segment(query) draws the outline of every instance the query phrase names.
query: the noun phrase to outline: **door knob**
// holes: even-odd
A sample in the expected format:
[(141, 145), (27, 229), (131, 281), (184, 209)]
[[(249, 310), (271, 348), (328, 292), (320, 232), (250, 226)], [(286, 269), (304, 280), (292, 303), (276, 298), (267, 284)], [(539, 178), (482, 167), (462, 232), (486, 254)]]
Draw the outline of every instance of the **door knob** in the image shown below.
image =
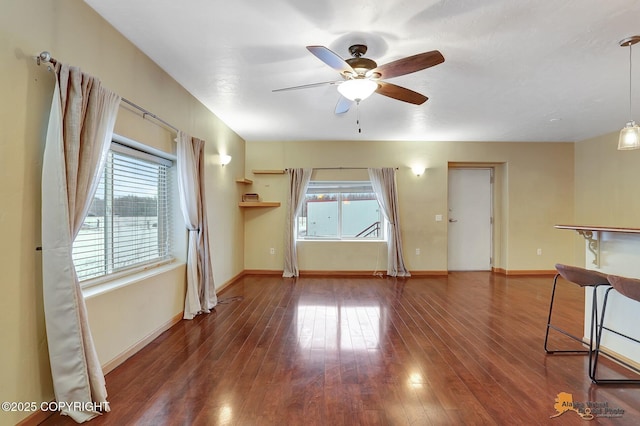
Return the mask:
[(451, 223), (457, 222), (457, 220), (453, 219), (452, 219), (447, 220)]

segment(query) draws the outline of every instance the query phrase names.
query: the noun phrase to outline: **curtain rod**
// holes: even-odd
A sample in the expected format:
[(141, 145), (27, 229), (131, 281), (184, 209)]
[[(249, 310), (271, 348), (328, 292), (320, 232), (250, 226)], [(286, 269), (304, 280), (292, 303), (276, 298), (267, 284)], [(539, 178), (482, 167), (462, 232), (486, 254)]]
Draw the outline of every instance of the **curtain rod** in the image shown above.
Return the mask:
[[(370, 168), (366, 167), (312, 167), (313, 170), (367, 170)], [(399, 168), (395, 166), (394, 170), (399, 170)], [(288, 167), (285, 171), (290, 169)]]
[[(179, 133), (179, 129), (144, 108), (125, 98), (121, 96), (121, 101), (129, 105), (142, 112), (142, 118), (144, 119), (148, 116), (170, 128)], [(42, 62), (47, 63), (54, 65), (58, 64), (58, 60), (52, 57), (50, 53), (45, 50), (38, 55), (36, 59), (39, 66)]]
[(123, 97), (122, 96), (121, 100), (126, 103), (142, 112), (143, 113), (142, 118), (143, 116), (143, 120), (147, 116), (149, 116), (158, 121), (177, 132), (179, 132), (179, 129), (149, 111)]

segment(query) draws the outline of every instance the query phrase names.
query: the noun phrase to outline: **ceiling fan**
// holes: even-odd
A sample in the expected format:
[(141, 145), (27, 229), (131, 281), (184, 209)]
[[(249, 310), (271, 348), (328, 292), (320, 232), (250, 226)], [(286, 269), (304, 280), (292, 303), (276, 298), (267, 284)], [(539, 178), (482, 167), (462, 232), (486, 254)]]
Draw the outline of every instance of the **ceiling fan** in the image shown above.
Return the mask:
[(307, 46), (308, 50), (320, 60), (340, 73), (342, 80), (331, 81), (284, 88), (272, 90), (275, 92), (302, 89), (331, 85), (336, 85), (341, 96), (335, 108), (335, 114), (347, 113), (353, 102), (358, 103), (369, 96), (374, 92), (401, 101), (419, 105), (425, 102), (428, 98), (421, 94), (409, 89), (387, 82), (383, 80), (419, 71), (439, 64), (444, 62), (444, 58), (440, 52), (436, 50), (422, 53), (407, 57), (378, 66), (376, 62), (363, 56), (367, 50), (367, 46), (362, 44), (356, 44), (349, 47), (351, 58), (344, 59), (329, 49), (323, 46)]

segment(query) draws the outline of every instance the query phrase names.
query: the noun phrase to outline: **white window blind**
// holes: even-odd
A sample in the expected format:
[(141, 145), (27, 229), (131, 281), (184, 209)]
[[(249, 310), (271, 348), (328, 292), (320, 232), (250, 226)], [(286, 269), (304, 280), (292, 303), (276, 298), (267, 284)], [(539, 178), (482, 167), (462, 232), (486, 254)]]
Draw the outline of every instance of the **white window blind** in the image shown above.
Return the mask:
[(172, 187), (170, 183), (172, 162), (168, 160), (121, 145), (114, 142), (111, 146), (100, 183), (88, 214), (73, 245), (73, 258), (77, 274), (81, 281), (115, 273), (131, 268), (162, 261), (170, 258), (172, 253), (170, 191)]

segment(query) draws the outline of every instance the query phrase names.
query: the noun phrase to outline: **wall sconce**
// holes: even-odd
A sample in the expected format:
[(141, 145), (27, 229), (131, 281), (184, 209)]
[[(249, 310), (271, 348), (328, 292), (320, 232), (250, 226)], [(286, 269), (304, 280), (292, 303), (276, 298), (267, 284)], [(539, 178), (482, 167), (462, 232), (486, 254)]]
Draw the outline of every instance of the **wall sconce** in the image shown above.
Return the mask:
[(419, 177), (420, 176), (425, 172), (425, 167), (423, 166), (412, 166), (411, 169), (414, 174)]
[(232, 157), (230, 155), (222, 154), (220, 156), (220, 163), (222, 167), (223, 167), (231, 162)]

